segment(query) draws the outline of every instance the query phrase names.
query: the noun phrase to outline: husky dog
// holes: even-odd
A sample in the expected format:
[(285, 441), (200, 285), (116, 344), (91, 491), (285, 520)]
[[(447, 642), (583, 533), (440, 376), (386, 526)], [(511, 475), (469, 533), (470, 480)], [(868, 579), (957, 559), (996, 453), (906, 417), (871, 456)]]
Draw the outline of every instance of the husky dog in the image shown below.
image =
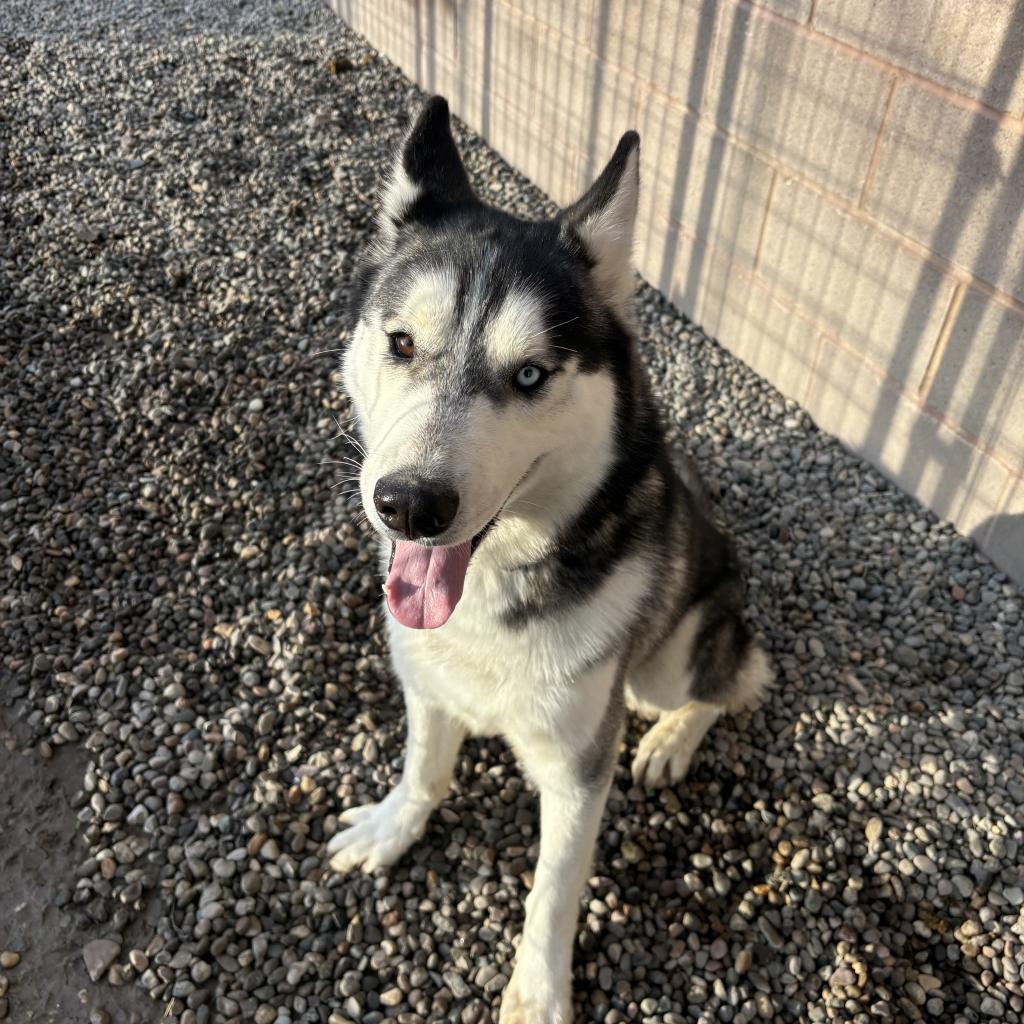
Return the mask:
[(635, 341), (631, 250), (638, 195), (638, 135), (628, 131), (592, 188), (553, 220), (529, 223), (486, 205), (475, 196), (452, 136), (447, 102), (435, 96), (419, 112), (383, 191), (379, 228), (358, 285), (358, 319), (342, 370), (366, 453), (359, 477), (369, 520), (381, 537), (387, 629), (395, 672), (404, 690), (408, 735), (402, 780), (381, 802), (347, 810), (328, 848), (335, 871), (370, 870), (395, 862), (424, 832), (429, 816), (449, 790), (458, 748), (467, 733), (504, 736), (540, 793), (540, 850), (516, 964), (502, 1001), (502, 1024), (567, 1024), (571, 1019), (571, 963), (579, 905), (619, 748), (626, 706), (654, 720), (631, 764), (636, 781), (652, 787), (682, 780), (701, 738), (723, 712), (751, 703), (771, 678), (768, 662), (743, 623), (744, 587), (731, 544), (711, 523), (697, 478), (674, 470)]

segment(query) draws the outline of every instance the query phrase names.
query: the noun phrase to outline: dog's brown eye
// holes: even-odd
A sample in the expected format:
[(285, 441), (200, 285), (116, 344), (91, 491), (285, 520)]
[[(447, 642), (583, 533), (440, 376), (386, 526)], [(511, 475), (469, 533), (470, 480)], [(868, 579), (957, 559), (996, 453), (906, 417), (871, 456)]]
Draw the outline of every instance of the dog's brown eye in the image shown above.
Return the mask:
[(413, 340), (409, 334), (402, 332), (389, 333), (389, 338), (393, 354), (399, 358), (408, 360), (413, 358), (414, 352), (414, 344)]

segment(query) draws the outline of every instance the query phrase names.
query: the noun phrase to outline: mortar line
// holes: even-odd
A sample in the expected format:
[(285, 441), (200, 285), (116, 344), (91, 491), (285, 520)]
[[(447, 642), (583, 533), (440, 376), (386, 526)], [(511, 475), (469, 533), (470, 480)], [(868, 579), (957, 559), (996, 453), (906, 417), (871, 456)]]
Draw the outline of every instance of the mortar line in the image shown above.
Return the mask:
[(898, 76), (894, 76), (891, 82), (876, 136), (860, 193), (856, 205), (859, 209), (863, 209), (866, 197), (870, 187), (873, 183), (880, 157), (886, 127), (894, 97), (899, 81)]
[(773, 168), (764, 210), (763, 217), (753, 261), (754, 274), (758, 274), (760, 267), (762, 251), (775, 190), (777, 178), (779, 173), (777, 169)]
[(815, 383), (818, 379), (818, 372), (823, 348), (826, 342), (824, 333), (819, 331), (817, 344), (815, 350), (811, 363), (807, 383), (800, 401), (801, 406), (807, 411), (808, 405)]
[(946, 314), (931, 352), (929, 359), (917, 388), (918, 395), (923, 398), (931, 386), (937, 373), (952, 333), (953, 327), (961, 309), (966, 294), (967, 286), (961, 281), (955, 289), (947, 308)]

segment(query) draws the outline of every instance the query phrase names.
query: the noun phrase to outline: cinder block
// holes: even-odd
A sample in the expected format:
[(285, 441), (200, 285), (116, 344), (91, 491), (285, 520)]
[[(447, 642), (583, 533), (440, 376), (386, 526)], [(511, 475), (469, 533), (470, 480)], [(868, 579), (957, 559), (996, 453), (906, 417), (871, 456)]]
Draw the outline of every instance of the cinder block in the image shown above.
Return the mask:
[(595, 18), (592, 46), (608, 63), (625, 70), (681, 104), (698, 110), (707, 86), (718, 3), (707, 0), (604, 0)]
[(1011, 295), (1024, 299), (1024, 224), (1021, 217), (1024, 206), (1024, 140), (1021, 135), (977, 113), (950, 104), (941, 97), (911, 85), (901, 84), (896, 90), (880, 148), (877, 167), (865, 199), (865, 207), (889, 225)]
[(980, 547), (1019, 584), (1024, 585), (1024, 480), (1017, 478), (1013, 483), (999, 512), (976, 530), (975, 535)]
[[(576, 111), (588, 109), (592, 99), (590, 93), (595, 57), (533, 19), (526, 17), (502, 3), (496, 2), (487, 9), (476, 8), (471, 29), (465, 32), (460, 41), (460, 61), (471, 81), (477, 82), (479, 90), (505, 106), (527, 114), (537, 114), (542, 101), (558, 101), (563, 111), (555, 123), (536, 118), (533, 128), (538, 140), (578, 143), (578, 137), (565, 137), (571, 123), (575, 130), (579, 117)], [(493, 123), (480, 126), (486, 136), (497, 126)], [(559, 108), (550, 106), (548, 114)]]
[(448, 99), (452, 112), (475, 131), (479, 131), (486, 105), (486, 99), (478, 84), (456, 60), (438, 57), (432, 66), (433, 78), (427, 87), (428, 91), (442, 95)]
[(896, 242), (879, 233), (862, 217), (842, 210), (819, 193), (798, 182), (780, 176), (775, 185), (765, 227), (759, 271), (777, 290), (781, 290), (901, 385), (918, 387), (943, 323), (955, 285), (948, 277)]
[(417, 17), (419, 0), (380, 0), (373, 2), (366, 0), (333, 0), (335, 11), (356, 31), (365, 37), (375, 49), (416, 81), (421, 81), (425, 44), (422, 20)]
[(879, 467), (888, 477), (942, 517), (953, 522), (962, 533), (971, 534), (996, 512), (1008, 477), (1007, 470), (884, 383), (862, 360), (825, 338), (804, 406), (820, 427)]
[(649, 148), (649, 141), (643, 138), (641, 110), (646, 86), (626, 73), (594, 59), (587, 66), (587, 102), (581, 105), (575, 104), (572, 94), (563, 92), (555, 97), (559, 107), (567, 115), (572, 126), (569, 141), (575, 140), (583, 157), (580, 170), (587, 185), (595, 179), (610, 158), (623, 133), (629, 130), (641, 130), (641, 160)]
[[(567, 151), (584, 156), (581, 173), (595, 178), (610, 157), (623, 131), (636, 127), (643, 88), (640, 82), (600, 61), (594, 53), (504, 5), (494, 5), (491, 24), (486, 32), (475, 31), (459, 51), (463, 80), (489, 99), (477, 126), (509, 159), (561, 202), (564, 194), (550, 182), (562, 179)], [(496, 141), (503, 132), (506, 148), (510, 137), (518, 140), (517, 152), (527, 145), (532, 151), (529, 164), (518, 160), (513, 151), (505, 149)], [(498, 109), (516, 118), (516, 132), (505, 130), (495, 114)]]
[(817, 331), (813, 324), (795, 310), (784, 307), (757, 280), (737, 274), (733, 268), (713, 264), (708, 269), (708, 278), (697, 310), (705, 309), (707, 317), (715, 317), (714, 335), (722, 344), (786, 396), (801, 401), (806, 390), (817, 344)]
[[(754, 279), (750, 267), (713, 250), (686, 232), (668, 236), (678, 249), (673, 280), (663, 289), (674, 304), (731, 352), (789, 397), (800, 400), (806, 388), (817, 342), (817, 331), (807, 318), (779, 304), (764, 285)], [(644, 224), (641, 260), (646, 249), (658, 251), (665, 239)]]
[(812, 0), (752, 0), (756, 5), (765, 7), (780, 15), (802, 23), (809, 21), (812, 8)]
[[(504, 100), (496, 99), (491, 110), (492, 132), (488, 141), (507, 161), (536, 183), (560, 206), (567, 205), (578, 197), (587, 186), (580, 166), (584, 160), (577, 149), (564, 144), (553, 145), (550, 141), (537, 133), (536, 122), (529, 114), (507, 105)], [(534, 117), (551, 120), (557, 116), (551, 100), (544, 96), (538, 96), (533, 112)]]
[(899, 447), (899, 437), (910, 429), (920, 412), (893, 389), (883, 387), (882, 374), (858, 357), (824, 337), (807, 393), (805, 406), (821, 429), (837, 437), (854, 450), (876, 462), (886, 456), (884, 467), (891, 477), (898, 470), (903, 453)]
[(434, 59), (452, 60), (456, 59), (460, 30), (459, 20), (461, 13), (460, 5), (451, 0), (405, 0), (407, 9), (412, 9), (411, 16), (417, 37), (422, 41), (423, 56), (422, 63), (424, 77), (417, 79), (425, 88), (430, 84), (426, 74), (430, 74), (431, 54)]
[(960, 428), (996, 453), (1004, 456), (1024, 469), (1024, 319), (1021, 314), (972, 289), (967, 294), (958, 312), (926, 398), (927, 403), (958, 424)]
[(902, 2), (880, 3), (875, 0), (819, 0), (814, 15), (814, 26), (820, 30), (961, 93), (1001, 109), (1019, 113), (1024, 109), (1024, 74), (1019, 56), (1024, 50), (1024, 20), (1017, 5), (1003, 0), (931, 0), (927, 3)]
[(688, 232), (753, 266), (774, 172), (770, 166), (682, 110), (652, 94), (647, 97), (641, 117), (642, 155), (642, 185), (641, 211), (655, 224), (662, 217), (682, 224)]
[[(595, 9), (595, 0), (503, 0), (510, 5), (529, 17), (546, 24), (552, 29), (569, 37), (578, 44), (585, 45), (590, 41), (590, 34), (596, 18)], [(501, 0), (460, 0), (464, 5), (482, 7), (488, 3), (501, 2)], [(457, 4), (459, 0), (443, 0), (448, 3)]]
[(849, 198), (856, 199), (860, 194), (880, 125), (890, 85), (890, 76), (838, 50), (833, 43), (742, 4), (724, 7), (717, 34), (714, 80), (704, 110), (719, 126), (737, 134), (801, 174)]

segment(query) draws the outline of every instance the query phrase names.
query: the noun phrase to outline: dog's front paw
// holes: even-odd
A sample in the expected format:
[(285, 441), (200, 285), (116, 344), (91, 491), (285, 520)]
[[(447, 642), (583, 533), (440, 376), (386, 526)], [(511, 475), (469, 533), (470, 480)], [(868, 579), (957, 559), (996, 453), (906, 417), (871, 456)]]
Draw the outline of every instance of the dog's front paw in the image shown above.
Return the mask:
[(572, 1024), (571, 985), (567, 977), (563, 983), (552, 976), (549, 969), (535, 970), (524, 964), (516, 967), (502, 998), (498, 1024)]
[(401, 857), (413, 842), (422, 836), (432, 809), (430, 802), (409, 798), (400, 784), (382, 802), (349, 809), (340, 816), (340, 821), (349, 826), (332, 837), (328, 844), (331, 868), (342, 873), (350, 871), (359, 865), (367, 874), (379, 867), (391, 865)]

